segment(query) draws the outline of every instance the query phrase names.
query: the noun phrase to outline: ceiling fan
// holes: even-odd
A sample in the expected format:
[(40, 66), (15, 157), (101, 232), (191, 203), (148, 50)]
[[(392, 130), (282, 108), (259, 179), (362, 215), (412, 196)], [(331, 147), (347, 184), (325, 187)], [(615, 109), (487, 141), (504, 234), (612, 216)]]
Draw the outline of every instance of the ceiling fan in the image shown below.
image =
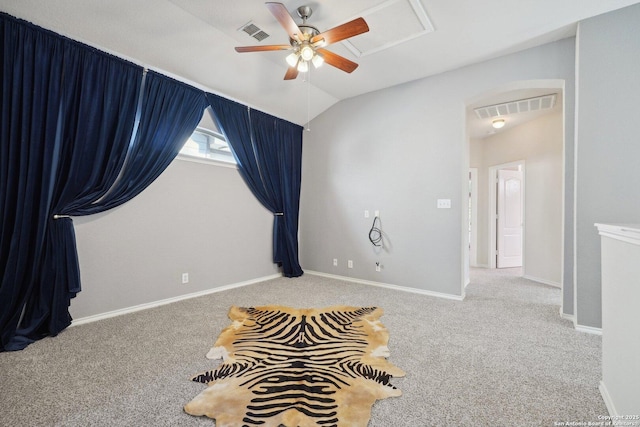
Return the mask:
[(236, 52), (245, 52), (294, 50), (286, 59), (289, 67), (283, 79), (288, 80), (296, 79), (298, 73), (308, 71), (310, 61), (317, 69), (323, 62), (349, 73), (353, 72), (359, 65), (354, 62), (324, 48), (329, 45), (369, 31), (369, 27), (363, 18), (358, 18), (321, 33), (317, 28), (306, 23), (307, 19), (312, 15), (312, 9), (308, 6), (297, 7), (297, 13), (302, 20), (302, 24), (298, 26), (283, 4), (275, 2), (266, 2), (266, 6), (286, 31), (290, 39), (290, 45), (270, 45), (235, 47)]

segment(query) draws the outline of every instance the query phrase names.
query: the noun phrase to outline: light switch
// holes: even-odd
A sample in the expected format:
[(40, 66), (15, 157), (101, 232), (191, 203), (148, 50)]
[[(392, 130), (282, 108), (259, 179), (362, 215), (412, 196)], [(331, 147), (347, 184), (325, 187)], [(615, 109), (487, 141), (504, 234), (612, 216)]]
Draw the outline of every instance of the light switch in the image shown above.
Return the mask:
[(451, 208), (451, 200), (449, 199), (438, 199), (437, 202), (437, 208), (442, 209), (447, 209)]

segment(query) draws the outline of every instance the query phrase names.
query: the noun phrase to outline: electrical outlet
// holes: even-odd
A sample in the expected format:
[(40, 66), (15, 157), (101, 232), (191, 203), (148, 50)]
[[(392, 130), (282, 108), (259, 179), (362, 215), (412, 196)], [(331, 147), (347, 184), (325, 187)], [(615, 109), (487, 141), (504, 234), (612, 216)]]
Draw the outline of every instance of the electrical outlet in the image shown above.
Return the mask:
[(438, 199), (437, 202), (437, 208), (442, 209), (447, 209), (451, 208), (451, 200), (449, 199)]
[(338, 259), (334, 258), (333, 261), (333, 266), (338, 266)]
[(370, 213), (369, 210), (365, 210), (364, 213), (364, 218), (368, 218), (370, 217)]
[(348, 268), (351, 268), (349, 269), (353, 268), (353, 262), (352, 260), (348, 260)]
[(379, 262), (376, 262), (376, 266), (375, 268), (376, 272), (381, 272), (381, 266)]
[(182, 284), (187, 284), (189, 281), (189, 274), (187, 273), (182, 273)]
[(376, 217), (380, 217), (380, 213), (379, 210), (375, 210), (374, 215)]

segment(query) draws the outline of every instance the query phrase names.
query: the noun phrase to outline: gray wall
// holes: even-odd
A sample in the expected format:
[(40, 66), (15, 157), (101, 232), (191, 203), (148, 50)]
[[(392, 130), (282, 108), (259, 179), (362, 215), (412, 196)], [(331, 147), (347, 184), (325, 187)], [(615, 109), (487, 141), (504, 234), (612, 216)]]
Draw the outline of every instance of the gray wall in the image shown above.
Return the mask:
[[(275, 274), (277, 270), (271, 259), (272, 215), (261, 206), (245, 185), (236, 169), (181, 160), (175, 160), (155, 182), (136, 198), (122, 206), (102, 214), (74, 219), (76, 230), (83, 291), (71, 302), (71, 314), (75, 319), (245, 281)], [(182, 272), (189, 272), (189, 284), (181, 284)]]
[[(574, 71), (574, 39), (571, 38), (428, 78), (342, 101), (312, 121), (311, 132), (305, 134), (303, 157), (303, 175), (301, 209), (301, 263), (307, 269), (461, 296), (463, 283), (462, 234), (466, 204), (463, 200), (468, 166), (468, 143), (465, 133), (465, 105), (472, 98), (509, 83), (539, 79), (562, 79), (573, 87)], [(374, 250), (367, 237), (371, 221), (363, 216), (364, 209), (380, 211), (382, 229), (386, 236), (385, 250)], [(452, 209), (435, 209), (438, 198), (452, 199)], [(573, 102), (567, 102), (568, 114), (573, 117)], [(383, 264), (382, 272), (375, 272), (375, 262)], [(354, 269), (347, 269), (347, 259), (354, 260)], [(332, 258), (338, 258), (339, 266), (332, 267)], [(574, 140), (572, 132), (567, 138), (568, 144)]]
[(577, 49), (577, 122), (576, 241), (576, 291), (577, 324), (596, 328), (601, 326), (601, 294), (600, 239), (593, 223), (637, 223), (640, 217), (640, 116), (638, 106), (640, 95), (640, 5), (635, 5), (584, 21), (579, 26)]
[(489, 167), (521, 160), (525, 160), (525, 196), (524, 275), (529, 278), (557, 286), (561, 284), (563, 224), (562, 210), (563, 148), (563, 117), (561, 107), (555, 112), (480, 140), (472, 140), (471, 145), (470, 167), (478, 167), (478, 264), (488, 265), (488, 230), (489, 226), (488, 203), (488, 175)]

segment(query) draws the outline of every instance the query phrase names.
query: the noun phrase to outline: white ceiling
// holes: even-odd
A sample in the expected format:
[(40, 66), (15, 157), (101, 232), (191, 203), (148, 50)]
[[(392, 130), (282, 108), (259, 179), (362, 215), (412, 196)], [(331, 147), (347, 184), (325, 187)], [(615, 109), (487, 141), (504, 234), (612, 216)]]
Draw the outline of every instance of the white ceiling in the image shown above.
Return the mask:
[[(300, 76), (295, 81), (284, 81), (286, 51), (249, 53), (235, 53), (234, 46), (269, 44), (288, 44), (288, 36), (260, 0), (0, 0), (0, 10), (188, 82), (203, 89), (237, 100), (302, 125), (340, 100), (432, 75), (502, 55), (574, 35), (577, 21), (639, 2), (639, 0), (523, 0), (515, 1), (493, 0), (288, 0), (283, 3), (299, 23), (295, 10), (300, 5), (310, 5), (314, 11), (308, 23), (323, 31), (360, 16), (367, 20), (371, 32), (351, 38), (356, 49), (349, 49), (342, 43), (331, 45), (328, 49), (358, 63), (359, 67), (351, 75), (327, 65), (312, 71), (307, 81)], [(260, 43), (239, 29), (250, 20), (271, 35)], [(436, 30), (429, 33), (423, 20), (425, 15)], [(496, 101), (486, 98), (485, 105)]]

